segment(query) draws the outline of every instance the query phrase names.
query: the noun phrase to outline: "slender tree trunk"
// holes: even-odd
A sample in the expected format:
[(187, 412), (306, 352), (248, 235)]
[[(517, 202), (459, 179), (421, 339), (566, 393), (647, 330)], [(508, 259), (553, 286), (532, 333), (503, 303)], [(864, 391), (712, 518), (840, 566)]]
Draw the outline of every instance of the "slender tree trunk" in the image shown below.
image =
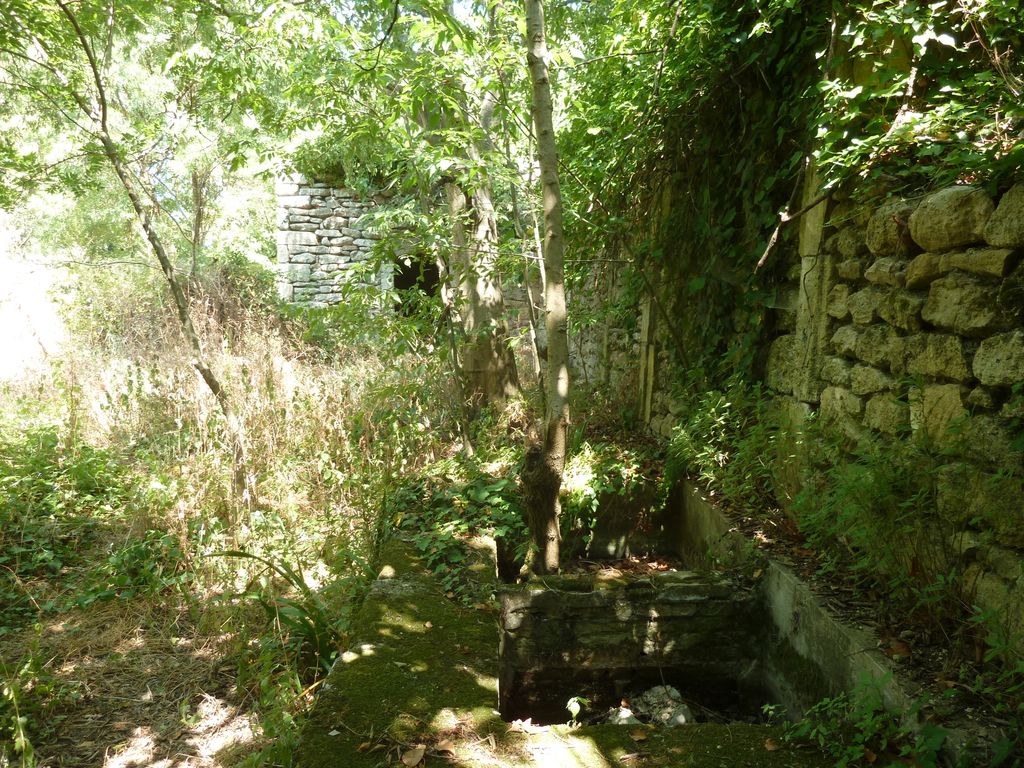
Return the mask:
[(547, 338), (547, 403), (542, 445), (528, 449), (523, 475), (532, 532), (539, 551), (533, 569), (540, 574), (557, 572), (559, 567), (559, 523), (560, 509), (559, 494), (566, 455), (569, 414), (568, 396), (569, 387), (567, 321), (564, 287), (562, 212), (552, 114), (552, 99), (546, 59), (547, 53), (544, 28), (543, 0), (525, 0), (527, 31), (527, 58), (533, 85), (533, 114), (543, 194), (544, 224), (545, 307)]
[[(246, 498), (251, 505), (256, 501), (247, 481), (247, 459), (243, 427), (226, 392), (204, 357), (201, 344), (189, 315), (188, 303), (165, 248), (123, 160), (109, 127), (109, 105), (100, 63), (69, 2), (63, 0), (54, 1), (70, 24), (80, 47), (87, 60), (95, 88), (95, 106), (81, 92), (69, 87), (69, 92), (84, 114), (96, 124), (98, 137), (106, 157), (130, 200), (133, 210), (165, 277), (175, 305), (181, 330), (192, 353), (191, 363), (215, 398), (224, 418), (233, 450), (233, 489), (237, 497)], [(113, 15), (108, 18), (108, 40), (113, 38)], [(70, 87), (70, 79), (61, 75), (62, 82)]]
[(128, 174), (114, 142), (104, 129), (99, 136), (106, 156), (127, 194), (137, 218), (158, 261), (171, 293), (177, 313), (180, 327), (192, 354), (190, 362), (215, 398), (224, 418), (233, 451), (233, 490), (237, 498), (248, 496), (249, 503), (255, 503), (251, 491), (247, 486), (247, 473), (248, 463), (243, 426), (235, 411), (228, 395), (205, 358), (200, 340), (190, 317), (188, 303), (171, 261), (135, 186)]
[(202, 249), (202, 245), (205, 232), (205, 219), (206, 189), (208, 174), (202, 175), (194, 168), (191, 172), (191, 184), (193, 211), (192, 231), (190, 240), (191, 252), (190, 279), (195, 280), (198, 269), (198, 260)]

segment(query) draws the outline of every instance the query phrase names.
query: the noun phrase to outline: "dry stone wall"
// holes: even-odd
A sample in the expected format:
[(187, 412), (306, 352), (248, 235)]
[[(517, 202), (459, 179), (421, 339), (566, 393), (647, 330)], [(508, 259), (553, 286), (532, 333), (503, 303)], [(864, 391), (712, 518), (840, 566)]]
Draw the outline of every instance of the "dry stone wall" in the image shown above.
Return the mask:
[(312, 181), (297, 173), (276, 183), (278, 206), (277, 260), (278, 292), (284, 300), (316, 306), (327, 306), (342, 301), (345, 286), (355, 284), (385, 288), (391, 283), (390, 269), (368, 270), (366, 263), (380, 234), (368, 230), (363, 218), (387, 201), (383, 196), (364, 196), (352, 189), (334, 186), (325, 182)]
[[(967, 581), (983, 608), (1003, 609), (1017, 631), (1024, 629), (1024, 502), (1005, 479), (1006, 468), (1019, 472), (1024, 461), (1020, 440), (1024, 401), (1024, 185), (1016, 185), (997, 200), (978, 187), (954, 186), (915, 200), (894, 200), (869, 211), (858, 212), (841, 203), (833, 208), (830, 220), (844, 222), (828, 230), (818, 258), (824, 279), (822, 305), (813, 306), (802, 283), (794, 283), (798, 298), (786, 333), (773, 340), (766, 378), (790, 414), (817, 408), (820, 421), (854, 440), (873, 435), (888, 439), (917, 440), (946, 458), (936, 477), (935, 498), (942, 521), (949, 526), (951, 546), (967, 558)], [(813, 341), (800, 333), (799, 316), (823, 311), (821, 354), (810, 352)], [(809, 397), (800, 391), (797, 381), (809, 368), (819, 381)]]
[[(976, 186), (957, 185), (914, 199), (893, 199), (865, 210), (849, 201), (830, 203), (821, 216), (801, 218), (799, 241), (788, 255), (786, 278), (768, 304), (775, 336), (764, 351), (764, 381), (773, 392), (783, 429), (774, 470), (784, 495), (793, 496), (804, 480), (798, 434), (812, 415), (851, 444), (869, 439), (918, 442), (940, 458), (931, 493), (942, 523), (943, 550), (964, 556), (967, 586), (982, 609), (1000, 610), (1011, 630), (1024, 639), (1024, 506), (1019, 479), (1024, 462), (1024, 184), (1018, 184), (996, 198)], [(621, 355), (641, 377), (636, 393), (642, 417), (653, 433), (669, 438), (684, 408), (672, 398), (674, 341), (662, 325), (650, 333), (657, 312), (650, 305), (642, 309), (638, 337), (627, 338)]]

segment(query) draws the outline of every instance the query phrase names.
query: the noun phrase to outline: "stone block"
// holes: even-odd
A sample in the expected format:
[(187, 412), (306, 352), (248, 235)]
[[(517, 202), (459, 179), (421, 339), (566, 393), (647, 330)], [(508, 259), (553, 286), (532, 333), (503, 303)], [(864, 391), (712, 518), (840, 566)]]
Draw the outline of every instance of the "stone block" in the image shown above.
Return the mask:
[(1018, 396), (1013, 397), (1004, 404), (1000, 410), (1000, 415), (1005, 419), (1018, 419), (1020, 423), (1024, 423), (1024, 396)]
[(864, 259), (850, 259), (836, 263), (836, 272), (840, 278), (849, 281), (858, 281), (862, 278), (864, 270)]
[(897, 399), (890, 394), (877, 394), (870, 398), (865, 407), (864, 425), (888, 435), (898, 435), (908, 431), (910, 424), (909, 413), (910, 409), (908, 404)]
[(958, 269), (981, 276), (999, 278), (1006, 276), (1019, 260), (1020, 252), (1009, 248), (976, 248), (961, 252), (955, 252), (942, 255), (942, 264), (945, 270)]
[(277, 243), (283, 245), (315, 245), (317, 242), (316, 236), (312, 232), (300, 231), (290, 231), (286, 232), (279, 232), (277, 235)]
[[(290, 264), (282, 271), (288, 280), (294, 284), (302, 282), (308, 282), (311, 277), (311, 267), (307, 264)], [(298, 288), (296, 288), (296, 296), (298, 296)]]
[(971, 411), (980, 410), (992, 410), (995, 406), (995, 401), (990, 391), (980, 386), (973, 389), (966, 398), (966, 402)]
[(334, 229), (316, 229), (316, 235), (321, 238), (328, 238), (341, 237), (341, 231)]
[(820, 407), (820, 417), (824, 423), (840, 423), (849, 418), (858, 418), (862, 415), (864, 404), (862, 398), (855, 395), (849, 390), (841, 387), (829, 386), (822, 392)]
[[(961, 525), (968, 524), (985, 528), (991, 531), (1002, 546), (1024, 547), (1024, 527), (1021, 523), (1020, 499), (1022, 495), (1021, 479), (1004, 473), (988, 471), (967, 462), (959, 462), (941, 466), (936, 474), (936, 507), (942, 517)], [(982, 542), (974, 547), (985, 550), (987, 542)], [(969, 546), (974, 542), (967, 541), (964, 545)]]
[(889, 367), (900, 338), (897, 332), (887, 325), (875, 325), (867, 328), (858, 336), (856, 348), (856, 357), (865, 362), (878, 367)]
[(1005, 193), (987, 223), (984, 232), (985, 240), (992, 246), (1016, 248), (1024, 247), (1024, 184), (1016, 184)]
[(279, 243), (276, 247), (276, 257), (278, 263), (287, 263), (289, 255), (289, 250), (288, 246)]
[(994, 467), (1020, 468), (1024, 457), (1015, 439), (1015, 431), (1007, 421), (999, 416), (984, 414), (979, 414), (965, 420), (962, 425), (958, 425), (961, 441), (972, 457)]
[(319, 228), (319, 224), (315, 223), (298, 223), (296, 224), (290, 224), (289, 229), (294, 232), (303, 232), (314, 233)]
[(278, 199), (278, 205), (285, 208), (306, 209), (311, 209), (315, 207), (308, 195), (290, 195), (288, 196), (280, 196)]
[(888, 390), (892, 388), (894, 381), (890, 375), (871, 366), (857, 365), (852, 368), (850, 376), (850, 390), (857, 395), (865, 395)]
[(981, 383), (990, 386), (1010, 386), (1024, 381), (1024, 329), (997, 335), (984, 340), (979, 347), (973, 361), (974, 374)]
[(864, 276), (867, 281), (876, 285), (896, 287), (902, 287), (905, 283), (906, 262), (890, 257), (883, 257), (876, 260), (866, 271)]
[(839, 328), (833, 335), (830, 341), (831, 346), (837, 354), (848, 357), (852, 357), (856, 355), (856, 350), (860, 335), (860, 331), (856, 326), (850, 325), (846, 325)]
[(984, 560), (995, 574), (1010, 582), (1014, 582), (1024, 577), (1024, 562), (1020, 553), (996, 546), (989, 546), (984, 553)]
[(821, 379), (828, 383), (840, 387), (849, 387), (851, 378), (852, 365), (849, 361), (839, 357), (828, 356), (824, 358), (821, 367)]
[(878, 288), (874, 286), (869, 286), (849, 296), (847, 303), (848, 308), (854, 322), (860, 325), (869, 325), (877, 318), (879, 305), (885, 294)]
[(906, 258), (918, 250), (909, 231), (908, 222), (915, 209), (915, 204), (900, 200), (895, 200), (882, 205), (872, 214), (867, 226), (866, 243), (871, 253), (876, 256), (886, 256)]
[(911, 420), (933, 444), (940, 446), (949, 446), (959, 441), (959, 434), (968, 413), (963, 405), (960, 384), (934, 384), (923, 387), (919, 396), (911, 398), (910, 407), (913, 414)]
[(909, 263), (905, 275), (905, 287), (911, 290), (917, 290), (929, 286), (932, 282), (945, 274), (946, 272), (941, 254), (926, 252), (918, 255)]
[(967, 363), (962, 340), (955, 336), (946, 334), (922, 334), (915, 337), (909, 337), (906, 341), (906, 370), (909, 374), (965, 381), (971, 379), (971, 373)]
[(963, 246), (984, 242), (986, 225), (995, 208), (993, 201), (982, 188), (971, 186), (955, 186), (941, 190), (926, 197), (909, 218), (910, 233), (913, 239), (923, 250), (940, 252)]
[(961, 272), (954, 272), (931, 283), (928, 298), (922, 310), (922, 318), (934, 326), (968, 336), (980, 336), (1006, 327), (1006, 319), (997, 304), (997, 290)]
[(786, 335), (779, 337), (773, 341), (770, 348), (767, 369), (767, 382), (770, 387), (778, 392), (789, 394), (793, 393), (798, 366), (796, 358), (797, 346), (795, 335)]
[(340, 231), (344, 236), (354, 238), (358, 238), (362, 237), (362, 231), (358, 229), (350, 228), (344, 228)]
[(840, 258), (845, 259), (854, 259), (868, 253), (868, 248), (865, 241), (866, 235), (864, 228), (853, 226), (846, 226), (836, 235), (835, 251)]
[(301, 251), (303, 252), (291, 253), (288, 258), (288, 262), (294, 264), (312, 264), (316, 262), (317, 258), (316, 254), (305, 251)]
[(310, 215), (318, 219), (323, 220), (330, 217), (333, 213), (334, 209), (326, 205), (324, 205), (311, 211)]
[(364, 248), (372, 248), (375, 244), (374, 240), (370, 239), (366, 237), (358, 238), (354, 239), (354, 244), (359, 247)]
[(878, 306), (878, 314), (884, 321), (893, 326), (908, 331), (918, 331), (921, 327), (920, 314), (926, 299), (924, 295), (911, 293), (898, 289), (894, 289), (885, 296)]
[(291, 197), (297, 195), (299, 190), (299, 185), (300, 184), (288, 181), (278, 181), (275, 185), (274, 189), (277, 196), (282, 197)]
[(997, 296), (997, 305), (1008, 320), (1020, 324), (1024, 324), (1024, 264), (1020, 264), (1001, 284)]
[(849, 286), (845, 284), (837, 284), (830, 290), (827, 300), (827, 312), (830, 316), (839, 320), (846, 320), (850, 314), (848, 303), (850, 292)]

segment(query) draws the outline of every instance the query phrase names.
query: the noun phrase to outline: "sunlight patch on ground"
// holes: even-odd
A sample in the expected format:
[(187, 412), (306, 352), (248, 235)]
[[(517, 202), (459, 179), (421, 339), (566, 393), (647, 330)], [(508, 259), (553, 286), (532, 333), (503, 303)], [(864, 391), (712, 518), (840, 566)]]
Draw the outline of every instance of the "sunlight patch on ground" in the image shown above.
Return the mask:
[(527, 747), (536, 766), (558, 766), (562, 768), (610, 768), (609, 764), (594, 743), (589, 739), (562, 735), (554, 729), (544, 729), (533, 733)]

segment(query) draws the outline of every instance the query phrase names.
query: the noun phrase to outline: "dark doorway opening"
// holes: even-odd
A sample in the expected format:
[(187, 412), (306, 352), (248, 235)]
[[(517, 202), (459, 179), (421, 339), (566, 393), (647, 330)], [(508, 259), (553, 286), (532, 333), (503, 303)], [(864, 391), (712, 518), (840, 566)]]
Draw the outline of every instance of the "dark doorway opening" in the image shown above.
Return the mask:
[(400, 259), (394, 264), (393, 281), (398, 297), (395, 307), (396, 312), (406, 315), (413, 314), (424, 298), (439, 295), (440, 274), (437, 264), (431, 259), (424, 256), (417, 255)]

